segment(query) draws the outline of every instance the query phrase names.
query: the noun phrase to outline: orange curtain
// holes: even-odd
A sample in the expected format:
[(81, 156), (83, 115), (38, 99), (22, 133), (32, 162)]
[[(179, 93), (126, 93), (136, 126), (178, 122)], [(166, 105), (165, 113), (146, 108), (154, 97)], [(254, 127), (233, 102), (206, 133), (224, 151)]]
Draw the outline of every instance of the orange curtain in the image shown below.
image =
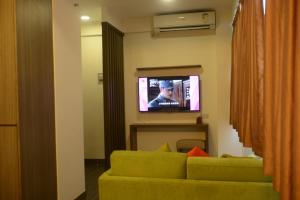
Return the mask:
[(282, 200), (299, 200), (300, 198), (300, 110), (300, 4), (299, 0), (268, 0), (266, 10), (266, 19), (265, 61), (265, 73), (264, 102), (265, 110), (264, 114), (265, 124), (264, 159), (264, 166), (266, 174), (274, 175), (274, 185), (277, 191), (280, 191)]
[(237, 131), (241, 142), (247, 147), (252, 147), (254, 151), (257, 155), (262, 155), (263, 149), (263, 81), (264, 59), (264, 53), (263, 49), (264, 43), (264, 36), (263, 32), (264, 22), (263, 5), (262, 0), (245, 0), (240, 2), (240, 6), (235, 17), (232, 44), (232, 61), (231, 94), (231, 109), (230, 122)]
[(231, 114), (230, 121), (234, 128), (238, 131), (241, 142), (246, 146), (252, 147), (256, 154), (263, 156), (265, 174), (274, 176), (274, 185), (275, 189), (280, 192), (281, 200), (300, 200), (300, 96), (300, 0), (267, 0), (266, 15), (263, 17), (262, 4), (262, 0), (241, 0), (239, 9), (234, 23), (234, 28), (232, 46), (232, 72), (231, 95)]

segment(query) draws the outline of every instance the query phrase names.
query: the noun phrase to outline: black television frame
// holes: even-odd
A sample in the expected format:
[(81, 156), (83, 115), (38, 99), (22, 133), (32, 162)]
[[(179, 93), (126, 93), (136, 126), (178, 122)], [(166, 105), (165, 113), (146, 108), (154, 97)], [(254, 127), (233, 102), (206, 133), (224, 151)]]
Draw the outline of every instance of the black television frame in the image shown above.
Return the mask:
[[(137, 93), (138, 109), (140, 113), (197, 113), (202, 111), (202, 103), (201, 82), (200, 75), (178, 75), (174, 76), (144, 76), (138, 77), (137, 85)], [(141, 111), (140, 108), (140, 97), (139, 86), (140, 88), (139, 79), (142, 78), (147, 78), (147, 82), (149, 78), (169, 79), (173, 79), (173, 80), (179, 77), (180, 80), (182, 76), (183, 77), (189, 77), (191, 76), (197, 76), (198, 78), (199, 100), (199, 110), (181, 110), (177, 108), (173, 109), (175, 108), (169, 107), (171, 108), (166, 108), (159, 110), (155, 110)], [(148, 85), (147, 86), (148, 88)]]

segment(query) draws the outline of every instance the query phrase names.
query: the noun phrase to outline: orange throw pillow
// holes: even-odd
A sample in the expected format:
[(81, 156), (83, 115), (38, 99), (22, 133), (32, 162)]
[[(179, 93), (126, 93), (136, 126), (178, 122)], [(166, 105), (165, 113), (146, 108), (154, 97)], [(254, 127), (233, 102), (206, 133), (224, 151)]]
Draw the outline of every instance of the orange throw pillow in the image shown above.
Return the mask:
[(197, 146), (195, 147), (187, 153), (188, 157), (198, 157), (196, 156), (201, 157), (208, 157), (209, 155), (207, 153)]

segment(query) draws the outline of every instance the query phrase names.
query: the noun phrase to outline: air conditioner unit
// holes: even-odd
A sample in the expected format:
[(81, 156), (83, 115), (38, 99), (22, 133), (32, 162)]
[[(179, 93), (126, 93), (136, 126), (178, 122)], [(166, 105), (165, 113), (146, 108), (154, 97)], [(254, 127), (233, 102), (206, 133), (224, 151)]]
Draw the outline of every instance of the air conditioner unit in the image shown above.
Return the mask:
[(162, 15), (154, 16), (153, 21), (154, 28), (153, 26), (154, 35), (155, 34), (166, 32), (193, 30), (209, 29), (214, 30), (215, 28), (216, 22), (215, 11), (208, 11), (206, 12), (195, 12), (191, 13), (171, 14), (166, 14)]

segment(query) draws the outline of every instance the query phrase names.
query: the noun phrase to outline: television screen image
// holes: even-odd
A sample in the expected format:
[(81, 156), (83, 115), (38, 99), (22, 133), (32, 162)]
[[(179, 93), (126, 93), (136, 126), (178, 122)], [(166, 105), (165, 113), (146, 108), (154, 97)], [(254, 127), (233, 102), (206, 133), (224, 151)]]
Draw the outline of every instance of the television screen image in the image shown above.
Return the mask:
[(139, 111), (144, 112), (156, 112), (163, 111), (161, 112), (192, 111), (190, 112), (200, 111), (200, 87), (199, 76), (169, 76), (167, 77), (143, 77), (139, 78)]

